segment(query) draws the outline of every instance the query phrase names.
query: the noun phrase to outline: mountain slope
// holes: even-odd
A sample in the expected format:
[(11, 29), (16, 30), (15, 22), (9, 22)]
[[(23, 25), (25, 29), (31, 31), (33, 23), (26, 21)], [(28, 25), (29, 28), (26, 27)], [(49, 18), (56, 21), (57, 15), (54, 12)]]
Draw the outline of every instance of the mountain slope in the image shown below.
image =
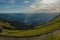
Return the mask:
[(8, 22), (1, 20), (0, 21), (0, 27), (4, 28), (5, 29), (11, 28), (9, 29), (16, 28), (14, 26), (10, 26), (12, 25)]
[(11, 30), (13, 31), (9, 30), (4, 30), (4, 32), (0, 33), (0, 35), (8, 36), (19, 37), (24, 37), (31, 36), (40, 35), (54, 31), (59, 28), (60, 28), (60, 15), (56, 17), (52, 20), (46, 24), (38, 27), (32, 30)]
[(46, 23), (52, 19), (59, 14), (53, 13), (24, 13), (26, 14), (22, 13), (10, 13), (12, 14), (8, 13), (1, 13), (0, 15), (0, 19), (3, 19), (1, 20), (11, 23), (9, 24), (13, 26), (17, 28), (15, 29), (22, 29), (20, 30), (27, 29), (33, 29), (35, 27), (43, 24)]
[(46, 33), (48, 33), (54, 31), (55, 31), (55, 30), (60, 28), (60, 15), (56, 17), (52, 20), (46, 24), (42, 25), (43, 26), (38, 26), (37, 28), (29, 30), (5, 30), (1, 33), (0, 34), (1, 35), (7, 36), (20, 37), (25, 37), (30, 36), (28, 37), (38, 35), (42, 35)]

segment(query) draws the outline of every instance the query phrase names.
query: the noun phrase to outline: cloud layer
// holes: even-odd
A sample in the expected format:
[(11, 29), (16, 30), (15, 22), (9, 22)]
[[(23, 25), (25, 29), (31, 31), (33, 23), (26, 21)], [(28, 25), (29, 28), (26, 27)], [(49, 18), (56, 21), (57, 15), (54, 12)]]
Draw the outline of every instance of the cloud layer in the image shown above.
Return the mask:
[[(1, 3), (6, 3), (4, 4), (5, 6), (7, 8), (8, 8), (15, 4), (16, 0), (0, 0)], [(5, 5), (5, 4), (6, 4), (7, 5)]]
[(35, 13), (39, 12), (37, 13), (44, 12), (60, 12), (60, 0), (35, 0), (34, 4), (33, 2), (32, 4), (33, 5), (31, 5), (27, 8), (24, 10), (23, 11), (23, 12), (30, 13)]
[(29, 1), (24, 1), (24, 3), (29, 3)]

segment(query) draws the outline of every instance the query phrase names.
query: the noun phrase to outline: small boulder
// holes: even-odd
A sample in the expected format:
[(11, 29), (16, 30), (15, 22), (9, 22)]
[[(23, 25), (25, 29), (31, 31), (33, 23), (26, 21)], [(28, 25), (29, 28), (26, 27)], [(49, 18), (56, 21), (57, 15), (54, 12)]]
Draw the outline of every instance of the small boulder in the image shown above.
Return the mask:
[(0, 33), (2, 33), (3, 29), (3, 27), (0, 27)]

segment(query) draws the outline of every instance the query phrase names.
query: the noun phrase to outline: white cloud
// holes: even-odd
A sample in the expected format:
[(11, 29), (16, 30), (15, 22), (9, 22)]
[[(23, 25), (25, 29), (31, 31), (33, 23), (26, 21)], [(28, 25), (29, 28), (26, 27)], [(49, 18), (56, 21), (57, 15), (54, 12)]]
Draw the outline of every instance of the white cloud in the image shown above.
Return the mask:
[(24, 1), (24, 3), (29, 3), (29, 1)]
[(35, 0), (35, 3), (31, 3), (33, 4), (31, 5), (27, 8), (24, 10), (22, 11), (28, 13), (33, 13), (31, 12), (35, 13), (33, 12), (39, 12), (37, 13), (42, 12), (60, 12), (60, 0)]

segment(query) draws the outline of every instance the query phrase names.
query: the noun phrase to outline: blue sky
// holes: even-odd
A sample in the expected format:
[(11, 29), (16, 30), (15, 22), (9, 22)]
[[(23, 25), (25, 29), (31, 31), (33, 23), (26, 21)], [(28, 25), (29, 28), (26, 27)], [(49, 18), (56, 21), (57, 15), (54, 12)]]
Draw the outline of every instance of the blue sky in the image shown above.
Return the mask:
[[(59, 12), (60, 10), (59, 4), (60, 4), (59, 2), (59, 0), (57, 0), (55, 1), (55, 0), (0, 0), (0, 13), (21, 13), (22, 12), (22, 13), (34, 13), (35, 12), (35, 13), (37, 12), (40, 13), (40, 12)], [(52, 5), (52, 3), (55, 5)], [(58, 6), (57, 3), (58, 3)], [(55, 7), (55, 6), (57, 6)], [(52, 5), (52, 6), (51, 5)], [(52, 9), (53, 8), (53, 9)], [(52, 11), (53, 10), (53, 11)]]
[(34, 2), (34, 0), (0, 0), (0, 12), (20, 12), (22, 10), (26, 8), (30, 5), (32, 5), (30, 4)]

